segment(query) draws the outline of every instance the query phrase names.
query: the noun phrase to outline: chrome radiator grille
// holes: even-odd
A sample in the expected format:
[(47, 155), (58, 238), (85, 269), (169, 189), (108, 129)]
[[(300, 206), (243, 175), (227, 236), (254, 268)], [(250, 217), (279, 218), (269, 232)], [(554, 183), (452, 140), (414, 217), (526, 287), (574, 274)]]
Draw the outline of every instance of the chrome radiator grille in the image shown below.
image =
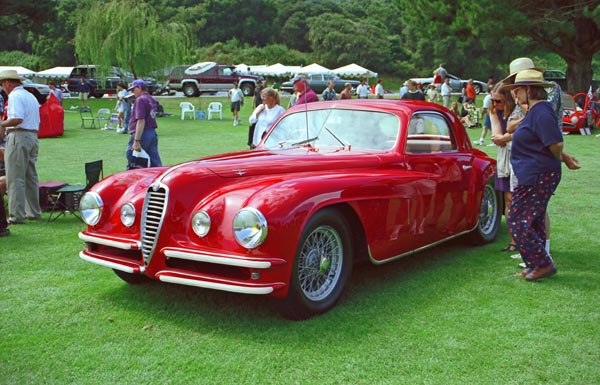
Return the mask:
[(165, 187), (158, 185), (151, 185), (147, 192), (142, 212), (141, 231), (142, 254), (146, 265), (149, 264), (152, 255), (153, 255), (162, 224), (167, 203), (168, 194)]

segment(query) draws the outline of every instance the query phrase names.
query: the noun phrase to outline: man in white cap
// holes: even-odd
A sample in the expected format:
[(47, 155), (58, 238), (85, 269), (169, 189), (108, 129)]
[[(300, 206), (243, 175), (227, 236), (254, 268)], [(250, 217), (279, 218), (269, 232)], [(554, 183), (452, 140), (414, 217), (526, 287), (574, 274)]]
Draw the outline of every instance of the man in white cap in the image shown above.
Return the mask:
[(158, 150), (158, 137), (156, 131), (158, 127), (156, 119), (158, 104), (156, 100), (148, 93), (147, 84), (143, 79), (135, 79), (127, 90), (135, 94), (135, 103), (132, 110), (129, 122), (130, 139), (127, 146), (126, 155), (128, 162), (127, 169), (134, 168), (136, 162), (134, 158), (133, 152), (139, 153), (143, 150), (148, 154), (150, 161), (150, 167), (158, 167), (163, 165)]
[(38, 157), (38, 132), (40, 123), (39, 104), (36, 98), (24, 88), (20, 82), (24, 79), (13, 70), (0, 71), (0, 84), (5, 92), (9, 95), (7, 117), (1, 124), (2, 130), (8, 137), (5, 152), (5, 162), (9, 213), (8, 224), (24, 224), (26, 219), (37, 220), (41, 219), (41, 211), (39, 203), (38, 182), (38, 177), (35, 165)]

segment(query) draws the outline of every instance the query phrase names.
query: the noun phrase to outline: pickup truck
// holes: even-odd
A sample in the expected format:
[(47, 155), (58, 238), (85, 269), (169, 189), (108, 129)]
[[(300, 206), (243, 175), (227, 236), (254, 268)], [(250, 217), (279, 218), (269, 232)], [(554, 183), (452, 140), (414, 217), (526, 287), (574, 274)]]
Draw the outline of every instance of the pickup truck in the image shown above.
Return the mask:
[(182, 91), (186, 97), (192, 97), (198, 96), (202, 93), (213, 93), (221, 91), (226, 92), (232, 88), (234, 82), (238, 82), (240, 88), (245, 96), (253, 96), (257, 81), (262, 78), (252, 75), (242, 74), (236, 71), (235, 66), (231, 65), (220, 65), (214, 62), (201, 62), (191, 66), (184, 70), (182, 75), (178, 76), (174, 73), (169, 76), (166, 87), (172, 90)]

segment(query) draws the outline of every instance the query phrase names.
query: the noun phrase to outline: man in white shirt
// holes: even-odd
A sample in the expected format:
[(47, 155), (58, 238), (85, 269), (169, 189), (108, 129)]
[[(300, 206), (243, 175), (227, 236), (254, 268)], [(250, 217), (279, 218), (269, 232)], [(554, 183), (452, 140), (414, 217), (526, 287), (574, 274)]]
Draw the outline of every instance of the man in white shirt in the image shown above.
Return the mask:
[(366, 85), (365, 80), (361, 80), (360, 84), (357, 88), (356, 90), (359, 99), (367, 99), (369, 94), (369, 87)]
[(381, 79), (378, 79), (377, 84), (375, 88), (375, 93), (378, 99), (384, 99), (384, 90)]
[(228, 94), (230, 98), (231, 104), (231, 111), (233, 114), (234, 122), (233, 120), (233, 125), (236, 126), (240, 123), (239, 114), (240, 109), (243, 104), (243, 100), (244, 96), (242, 90), (238, 86), (238, 82), (233, 83), (234, 87), (229, 90)]
[(9, 224), (24, 224), (26, 219), (37, 220), (41, 219), (41, 211), (39, 203), (38, 186), (38, 177), (35, 165), (37, 159), (39, 146), (37, 136), (40, 124), (39, 103), (33, 95), (23, 88), (21, 82), (24, 78), (20, 77), (15, 70), (0, 71), (0, 84), (5, 92), (9, 95), (7, 119), (1, 122), (2, 130), (6, 132), (8, 139), (5, 151), (5, 161), (7, 188), (9, 203)]
[(491, 98), (491, 90), (487, 90), (489, 91), (484, 98), (482, 107), (481, 112), (481, 116), (484, 120), (481, 136), (479, 140), (473, 143), (479, 145), (484, 145), (484, 142), (487, 131), (491, 131), (491, 123), (490, 118), (488, 112), (490, 108), (492, 99)]
[(441, 87), (441, 94), (443, 102), (444, 107), (449, 108), (450, 108), (450, 104), (451, 98), (452, 89), (449, 83), (451, 79), (447, 77)]

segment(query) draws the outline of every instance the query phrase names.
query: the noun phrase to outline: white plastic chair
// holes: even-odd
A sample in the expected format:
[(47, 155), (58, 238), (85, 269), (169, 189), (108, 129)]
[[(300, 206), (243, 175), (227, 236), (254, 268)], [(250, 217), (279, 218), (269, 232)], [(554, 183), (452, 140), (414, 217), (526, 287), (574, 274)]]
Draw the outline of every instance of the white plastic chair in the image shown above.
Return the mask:
[(222, 103), (218, 102), (211, 102), (208, 106), (207, 113), (208, 111), (208, 120), (212, 119), (211, 118), (211, 115), (214, 111), (214, 113), (218, 113), (219, 115), (220, 120), (222, 120)]
[(185, 116), (186, 113), (190, 113), (193, 120), (197, 119), (196, 118), (195, 107), (192, 103), (188, 102), (182, 102), (180, 103), (181, 113), (181, 120), (184, 120)]

